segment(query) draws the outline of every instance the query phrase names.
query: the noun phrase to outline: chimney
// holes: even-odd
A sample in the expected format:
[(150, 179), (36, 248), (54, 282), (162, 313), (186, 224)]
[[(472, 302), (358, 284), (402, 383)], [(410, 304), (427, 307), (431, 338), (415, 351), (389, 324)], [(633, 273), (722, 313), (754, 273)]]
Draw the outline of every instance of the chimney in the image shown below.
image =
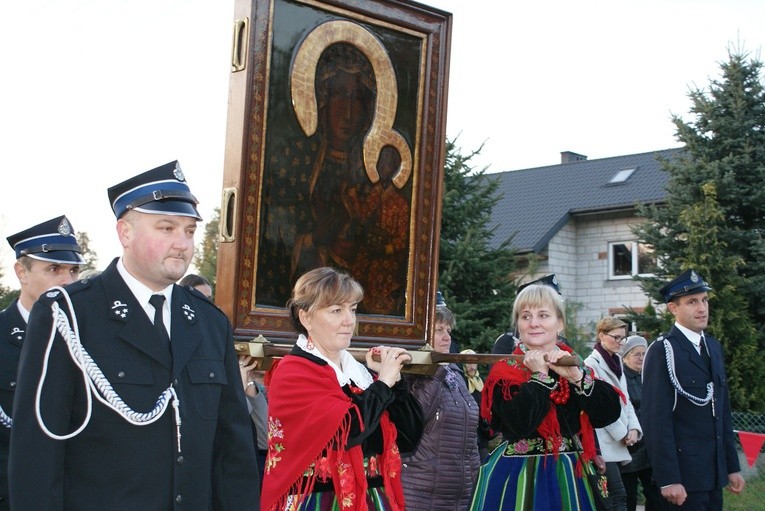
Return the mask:
[(561, 154), (561, 164), (571, 163), (581, 161), (586, 161), (588, 156), (569, 151), (564, 151), (559, 154)]

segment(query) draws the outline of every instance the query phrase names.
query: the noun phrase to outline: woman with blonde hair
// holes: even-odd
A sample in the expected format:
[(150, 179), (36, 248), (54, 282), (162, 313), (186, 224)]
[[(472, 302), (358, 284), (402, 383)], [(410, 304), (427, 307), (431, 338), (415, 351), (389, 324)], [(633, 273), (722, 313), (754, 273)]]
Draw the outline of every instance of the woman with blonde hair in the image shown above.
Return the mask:
[(617, 419), (620, 411), (619, 396), (611, 385), (593, 378), (590, 369), (580, 365), (569, 366), (557, 363), (563, 358), (574, 354), (570, 348), (557, 339), (564, 326), (563, 304), (559, 294), (549, 286), (534, 284), (518, 293), (513, 308), (514, 323), (519, 333), (519, 342), (514, 352), (521, 360), (513, 358), (494, 364), (485, 382), (481, 411), (493, 430), (502, 434), (505, 441), (494, 450), (481, 468), (479, 478), (470, 509), (474, 511), (489, 509), (507, 511), (519, 509), (570, 510), (596, 510), (600, 489), (588, 478), (596, 473), (592, 462), (596, 455), (593, 427), (602, 427)]

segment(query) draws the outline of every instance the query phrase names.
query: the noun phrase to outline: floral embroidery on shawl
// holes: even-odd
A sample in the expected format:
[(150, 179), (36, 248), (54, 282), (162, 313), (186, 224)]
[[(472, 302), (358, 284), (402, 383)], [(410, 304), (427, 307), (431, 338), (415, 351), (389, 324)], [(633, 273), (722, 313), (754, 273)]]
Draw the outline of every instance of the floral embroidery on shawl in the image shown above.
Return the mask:
[[(283, 510), (287, 502), (296, 506), (312, 491), (316, 481), (332, 481), (339, 506), (345, 511), (364, 511), (366, 507), (367, 480), (361, 446), (347, 448), (353, 414), (360, 418), (358, 408), (339, 385), (333, 369), (298, 356), (288, 355), (281, 360), (270, 379), (272, 384), (269, 396), (269, 444), (265, 475), (261, 495), (261, 507), (266, 511)], [(386, 493), (394, 510), (403, 511), (403, 492), (400, 479), (401, 462), (396, 443), (397, 430), (385, 411), (380, 420), (384, 449), (376, 462), (381, 465)]]

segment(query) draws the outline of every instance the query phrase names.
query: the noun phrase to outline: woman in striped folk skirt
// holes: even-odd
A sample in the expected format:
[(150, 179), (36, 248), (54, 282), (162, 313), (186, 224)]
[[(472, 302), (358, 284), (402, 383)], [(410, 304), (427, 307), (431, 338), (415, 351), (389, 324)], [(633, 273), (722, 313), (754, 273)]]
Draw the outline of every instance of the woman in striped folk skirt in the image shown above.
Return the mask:
[(513, 309), (514, 321), (521, 341), (513, 354), (524, 357), (518, 361), (512, 358), (494, 365), (485, 382), (481, 411), (493, 430), (502, 434), (505, 441), (495, 449), (481, 468), (470, 511), (518, 510), (541, 511), (596, 510), (607, 489), (596, 474), (592, 463), (596, 455), (593, 427), (604, 427), (619, 417), (621, 406), (619, 393), (608, 383), (593, 379), (591, 370), (583, 366), (566, 366), (556, 364), (563, 357), (574, 353), (567, 345), (557, 342), (558, 335), (563, 329), (563, 306), (560, 296), (550, 286), (535, 284), (525, 288), (518, 294)]

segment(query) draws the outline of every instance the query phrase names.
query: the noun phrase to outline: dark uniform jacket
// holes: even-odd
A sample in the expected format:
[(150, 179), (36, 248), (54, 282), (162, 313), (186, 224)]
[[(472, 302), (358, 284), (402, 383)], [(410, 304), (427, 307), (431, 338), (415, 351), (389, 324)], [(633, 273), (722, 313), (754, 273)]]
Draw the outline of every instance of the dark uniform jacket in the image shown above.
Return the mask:
[[(18, 300), (14, 300), (7, 309), (0, 312), (0, 406), (7, 416), (12, 417), (13, 400), (16, 386), (18, 362), (27, 325), (18, 308)], [(0, 511), (9, 510), (8, 495), (8, 460), (10, 437), (10, 429), (0, 424)]]
[[(233, 343), (231, 326), (224, 314), (200, 293), (175, 285), (172, 292), (171, 352), (118, 272), (115, 261), (99, 276), (67, 286), (74, 307), (81, 343), (124, 403), (136, 412), (149, 412), (171, 383), (180, 401), (180, 453), (172, 405), (157, 421), (144, 426), (133, 425), (94, 397), (89, 419), (82, 373), (77, 369), (59, 332), (55, 335), (45, 375), (42, 371), (52, 323), (51, 307), (55, 301), (73, 321), (62, 292), (54, 290), (44, 293), (33, 309), (22, 354), (14, 410), (14, 432), (11, 439), (10, 479), (13, 510), (27, 510), (230, 510), (259, 509), (259, 480), (248, 414)], [(43, 432), (35, 415), (35, 394), (41, 377), (45, 378), (40, 407), (44, 424), (55, 434), (64, 435), (73, 432), (87, 419), (87, 427), (68, 441), (52, 439)]]
[[(644, 362), (641, 419), (650, 462), (658, 487), (680, 483), (690, 492), (701, 492), (719, 489), (728, 484), (728, 474), (740, 471), (732, 425), (728, 383), (721, 346), (717, 340), (706, 334), (705, 341), (711, 360), (711, 369), (693, 345), (675, 325), (666, 336), (658, 338), (649, 348)], [(710, 404), (698, 406), (676, 392), (670, 381), (663, 339), (667, 339), (673, 348), (676, 379), (687, 393), (703, 398), (707, 395), (706, 385), (710, 381), (714, 383), (714, 407)]]

